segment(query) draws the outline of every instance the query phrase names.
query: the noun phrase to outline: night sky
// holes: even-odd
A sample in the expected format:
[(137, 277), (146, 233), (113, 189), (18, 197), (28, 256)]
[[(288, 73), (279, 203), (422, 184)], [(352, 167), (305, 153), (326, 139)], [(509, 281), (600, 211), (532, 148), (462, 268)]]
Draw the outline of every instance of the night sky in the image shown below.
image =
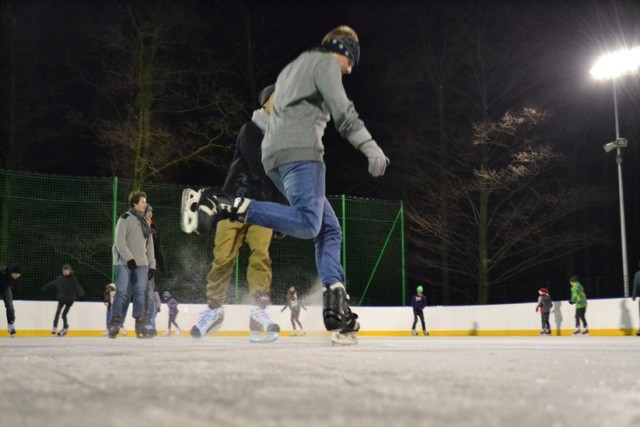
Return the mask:
[[(615, 139), (612, 82), (595, 81), (588, 70), (603, 53), (640, 45), (640, 3), (636, 1), (348, 1), (43, 1), (4, 1), (2, 5), (1, 89), (0, 168), (41, 173), (90, 176), (131, 176), (127, 151), (113, 142), (125, 131), (141, 100), (132, 81), (136, 43), (154, 33), (162, 42), (153, 53), (156, 68), (152, 125), (157, 152), (179, 145), (187, 152), (215, 136), (216, 144), (208, 151), (148, 177), (148, 181), (181, 184), (221, 184), (237, 131), (250, 116), (259, 90), (274, 81), (279, 71), (299, 53), (318, 44), (327, 31), (344, 23), (354, 28), (361, 39), (361, 62), (343, 83), (362, 119), (392, 162), (385, 177), (375, 180), (367, 175), (365, 159), (337, 135), (330, 123), (326, 133), (327, 193), (402, 200), (410, 207), (423, 187), (438, 180), (427, 159), (436, 152), (438, 138), (446, 134), (460, 151), (473, 142), (472, 124), (501, 118), (505, 112), (532, 106), (546, 110), (550, 115), (534, 136), (563, 155), (564, 161), (552, 172), (559, 181), (582, 187), (597, 187), (614, 194), (607, 201), (590, 207), (578, 223), (582, 227), (602, 227), (603, 237), (570, 256), (522, 273), (518, 280), (540, 280), (550, 274), (562, 277), (575, 269), (590, 278), (621, 276), (615, 154), (603, 152), (602, 145)], [(640, 77), (631, 75), (617, 79), (621, 135), (631, 143), (623, 151), (630, 272), (634, 273), (639, 258), (640, 206), (636, 198), (640, 184)], [(415, 281), (432, 270), (415, 259), (410, 273)], [(215, 107), (205, 105), (214, 97), (219, 97)]]

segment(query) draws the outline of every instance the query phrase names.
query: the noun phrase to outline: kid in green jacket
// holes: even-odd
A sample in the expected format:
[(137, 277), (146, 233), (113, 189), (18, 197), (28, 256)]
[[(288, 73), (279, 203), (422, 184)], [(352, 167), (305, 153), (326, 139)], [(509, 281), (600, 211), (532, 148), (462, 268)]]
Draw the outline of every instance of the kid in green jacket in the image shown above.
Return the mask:
[[(586, 310), (588, 303), (586, 295), (583, 287), (579, 281), (579, 276), (575, 275), (570, 278), (571, 292), (570, 304), (576, 304), (576, 309), (575, 316), (576, 328), (573, 332), (574, 335), (581, 334), (589, 334), (587, 322), (585, 316)], [(581, 320), (584, 329), (581, 332), (580, 325)]]

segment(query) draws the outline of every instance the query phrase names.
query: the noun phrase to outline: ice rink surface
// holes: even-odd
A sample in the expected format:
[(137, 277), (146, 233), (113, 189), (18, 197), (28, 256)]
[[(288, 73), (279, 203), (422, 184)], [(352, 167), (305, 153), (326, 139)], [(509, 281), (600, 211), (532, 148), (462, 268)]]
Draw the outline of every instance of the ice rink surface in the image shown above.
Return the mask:
[(351, 426), (550, 426), (603, 427), (640, 426), (640, 337), (409, 337), (387, 338), (360, 337), (358, 346), (334, 348), (327, 337), (282, 337), (273, 344), (251, 344), (247, 338), (208, 337), (197, 341), (187, 337), (157, 337), (149, 341), (128, 337), (111, 340), (104, 338), (1, 338), (0, 347), (2, 354), (0, 414), (1, 427), (39, 426), (168, 426), (179, 427), (206, 426)]

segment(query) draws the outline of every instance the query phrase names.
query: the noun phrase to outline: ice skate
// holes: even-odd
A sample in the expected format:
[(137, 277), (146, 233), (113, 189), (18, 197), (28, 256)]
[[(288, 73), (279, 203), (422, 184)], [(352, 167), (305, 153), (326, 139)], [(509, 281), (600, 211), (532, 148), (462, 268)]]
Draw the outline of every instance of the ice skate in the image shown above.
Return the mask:
[(581, 333), (583, 335), (588, 335), (589, 333), (589, 332), (588, 328), (584, 328)]
[(51, 335), (57, 335), (57, 328), (53, 328), (51, 331)]
[(417, 336), (417, 333), (415, 329), (412, 329), (411, 332), (412, 336)]
[(360, 328), (357, 314), (352, 312), (348, 304), (348, 296), (342, 283), (338, 282), (324, 289), (323, 298), (323, 315), (325, 327), (328, 331), (332, 332), (331, 337), (331, 341), (336, 345), (350, 345), (357, 344), (357, 339), (356, 334)]
[(224, 319), (224, 310), (223, 306), (215, 308), (208, 308), (201, 312), (197, 321), (190, 331), (190, 335), (194, 338), (198, 338), (203, 337), (219, 329)]
[(182, 192), (181, 215), (181, 229), (186, 233), (204, 234), (211, 230), (213, 222), (213, 218), (216, 213), (216, 205), (215, 196), (211, 195), (211, 190), (206, 189), (195, 190), (188, 188)]
[(306, 334), (307, 333), (303, 330), (300, 330), (299, 334), (297, 335), (301, 336), (305, 336)]
[(576, 328), (572, 333), (572, 335), (577, 335), (581, 334), (581, 332), (580, 328)]
[(250, 317), (250, 323), (249, 327), (251, 332), (250, 341), (257, 343), (269, 343), (274, 341), (278, 338), (280, 330), (279, 325), (272, 323), (272, 322), (267, 312), (266, 307), (261, 307), (255, 306), (251, 308)]
[(172, 334), (171, 330), (167, 330), (163, 335), (163, 336), (168, 337), (170, 337)]
[(428, 336), (430, 335), (428, 331), (427, 330), (423, 330), (423, 336)]
[(183, 331), (179, 328), (177, 328), (176, 335), (177, 336), (182, 336)]
[(118, 333), (121, 329), (123, 329), (120, 325), (120, 317), (118, 316), (113, 316), (110, 323), (108, 330), (108, 336), (110, 339), (114, 339), (117, 337)]
[(57, 334), (59, 337), (63, 337), (67, 335), (68, 329), (66, 328), (64, 328), (60, 330)]
[(299, 335), (297, 333), (294, 329), (289, 335), (291, 337), (295, 337)]
[(9, 324), (8, 326), (8, 330), (11, 338), (15, 338), (16, 334), (16, 330), (14, 325), (13, 324)]
[(144, 320), (144, 318), (145, 317), (141, 316), (135, 319), (135, 329), (136, 337), (140, 339), (143, 339), (148, 338), (147, 331), (145, 327)]
[(541, 335), (545, 335), (546, 333), (546, 329), (541, 329), (539, 334)]

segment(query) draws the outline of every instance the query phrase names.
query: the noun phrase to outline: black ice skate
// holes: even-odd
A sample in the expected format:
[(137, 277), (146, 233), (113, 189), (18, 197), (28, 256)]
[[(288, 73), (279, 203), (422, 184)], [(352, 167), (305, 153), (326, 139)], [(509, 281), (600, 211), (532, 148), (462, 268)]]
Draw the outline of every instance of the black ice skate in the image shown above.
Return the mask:
[(360, 328), (359, 322), (357, 321), (358, 315), (352, 312), (348, 304), (348, 296), (342, 283), (338, 282), (325, 289), (323, 296), (323, 316), (326, 329), (331, 332), (331, 340), (334, 345), (350, 345), (357, 344), (357, 339), (356, 334)]
[(120, 317), (118, 316), (113, 316), (109, 325), (108, 332), (108, 337), (111, 339), (115, 339), (117, 336), (121, 328), (120, 323)]

